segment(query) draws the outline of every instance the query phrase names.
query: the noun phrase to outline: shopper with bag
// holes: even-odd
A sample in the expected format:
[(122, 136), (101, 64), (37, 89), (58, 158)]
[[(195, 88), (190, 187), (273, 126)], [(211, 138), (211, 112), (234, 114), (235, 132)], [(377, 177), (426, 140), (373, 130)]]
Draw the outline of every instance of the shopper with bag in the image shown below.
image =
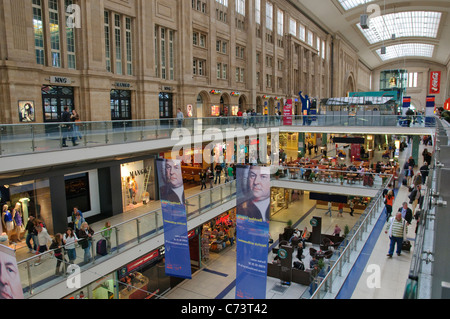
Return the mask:
[(402, 246), (405, 235), (406, 229), (406, 220), (402, 218), (402, 213), (397, 213), (395, 217), (391, 217), (389, 221), (386, 226), (385, 233), (389, 235), (390, 241), (389, 251), (387, 255), (390, 258), (392, 258), (394, 251), (395, 245), (397, 245), (396, 250), (397, 255), (401, 257)]

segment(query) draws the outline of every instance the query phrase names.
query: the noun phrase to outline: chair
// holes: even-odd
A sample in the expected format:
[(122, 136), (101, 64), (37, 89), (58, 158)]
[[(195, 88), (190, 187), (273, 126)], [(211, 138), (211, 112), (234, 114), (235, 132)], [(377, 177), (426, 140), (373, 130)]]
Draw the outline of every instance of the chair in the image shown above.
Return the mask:
[(315, 257), (317, 254), (317, 250), (311, 247), (309, 250), (309, 252), (311, 257)]

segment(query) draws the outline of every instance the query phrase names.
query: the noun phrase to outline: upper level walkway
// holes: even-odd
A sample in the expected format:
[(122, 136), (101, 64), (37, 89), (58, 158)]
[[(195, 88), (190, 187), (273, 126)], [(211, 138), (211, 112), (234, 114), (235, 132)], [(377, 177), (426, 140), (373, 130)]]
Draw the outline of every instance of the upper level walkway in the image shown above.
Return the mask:
[[(141, 154), (146, 151), (169, 149), (176, 145), (180, 146), (217, 140), (220, 136), (218, 132), (222, 133), (222, 139), (226, 139), (228, 133), (232, 132), (234, 137), (243, 138), (265, 133), (261, 129), (272, 129), (278, 132), (297, 132), (343, 134), (380, 134), (403, 135), (430, 135), (435, 131), (436, 117), (411, 117), (410, 122), (405, 117), (394, 115), (362, 115), (339, 112), (339, 114), (333, 114), (309, 116), (254, 116), (247, 118), (234, 117), (204, 118), (188, 118), (179, 123), (177, 119), (92, 122), (37, 124), (0, 125), (0, 174), (24, 170), (44, 168), (50, 165), (56, 166), (95, 160), (103, 158), (112, 158), (129, 154)], [(73, 134), (78, 134), (82, 137), (74, 147), (70, 140)], [(67, 139), (67, 147), (63, 147), (63, 139)], [(184, 139), (178, 138), (181, 133)]]

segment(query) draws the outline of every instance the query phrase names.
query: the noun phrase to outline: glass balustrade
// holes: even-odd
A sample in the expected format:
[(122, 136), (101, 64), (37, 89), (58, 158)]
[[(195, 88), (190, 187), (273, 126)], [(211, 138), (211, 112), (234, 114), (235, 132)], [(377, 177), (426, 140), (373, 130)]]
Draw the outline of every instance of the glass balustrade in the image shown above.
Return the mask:
[(369, 116), (365, 115), (335, 114), (324, 115), (304, 116), (251, 116), (247, 118), (236, 117), (190, 118), (184, 119), (180, 125), (176, 119), (115, 121), (66, 123), (0, 125), (0, 156), (7, 156), (51, 151), (63, 149), (63, 139), (66, 138), (70, 149), (72, 135), (75, 131), (75, 126), (83, 138), (76, 141), (79, 147), (91, 147), (163, 139), (170, 138), (176, 128), (185, 128), (193, 135), (195, 131), (202, 135), (206, 130), (214, 128), (222, 130), (253, 127), (257, 128), (309, 126), (320, 127), (338, 126), (343, 127), (368, 126), (399, 127), (426, 127), (435, 128), (437, 118), (417, 116), (404, 117), (395, 115), (377, 115)]
[[(161, 208), (138, 217), (113, 226), (108, 230), (109, 236), (107, 236), (108, 250), (108, 254), (104, 256), (97, 255), (96, 249), (96, 245), (99, 240), (105, 239), (105, 230), (98, 231), (93, 235), (90, 247), (83, 249), (81, 246), (81, 240), (76, 246), (76, 257), (74, 264), (82, 271), (87, 270), (96, 264), (107, 260), (121, 252), (125, 251), (136, 246), (145, 241), (155, 237), (163, 233), (163, 220)], [(46, 253), (31, 257), (18, 263), (24, 293), (26, 298), (32, 295), (40, 292), (54, 285), (64, 281), (69, 277), (67, 270), (71, 270), (67, 255), (65, 254), (64, 275), (56, 275), (56, 260), (51, 251)], [(235, 198), (236, 190), (236, 183), (233, 181), (212, 189), (209, 189), (201, 193), (186, 199), (186, 205), (188, 220), (195, 218), (226, 202)]]

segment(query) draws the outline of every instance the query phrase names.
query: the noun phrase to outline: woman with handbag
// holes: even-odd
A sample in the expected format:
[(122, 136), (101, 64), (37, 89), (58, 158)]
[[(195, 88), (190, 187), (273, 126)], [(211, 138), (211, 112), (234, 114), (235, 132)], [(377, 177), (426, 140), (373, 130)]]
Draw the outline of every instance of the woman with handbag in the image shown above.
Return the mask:
[(64, 269), (65, 267), (63, 263), (63, 271), (60, 271), (60, 267), (63, 262), (66, 263), (63, 252), (63, 240), (62, 235), (58, 233), (58, 234), (55, 235), (55, 237), (50, 246), (50, 250), (52, 250), (55, 257), (57, 261), (55, 273), (56, 277), (57, 276), (64, 274)]
[(90, 261), (91, 259), (91, 253), (90, 251), (92, 243), (92, 237), (94, 233), (93, 229), (89, 226), (87, 222), (84, 222), (81, 226), (81, 228), (79, 232), (79, 237), (82, 249), (84, 250), (84, 262), (86, 263)]

